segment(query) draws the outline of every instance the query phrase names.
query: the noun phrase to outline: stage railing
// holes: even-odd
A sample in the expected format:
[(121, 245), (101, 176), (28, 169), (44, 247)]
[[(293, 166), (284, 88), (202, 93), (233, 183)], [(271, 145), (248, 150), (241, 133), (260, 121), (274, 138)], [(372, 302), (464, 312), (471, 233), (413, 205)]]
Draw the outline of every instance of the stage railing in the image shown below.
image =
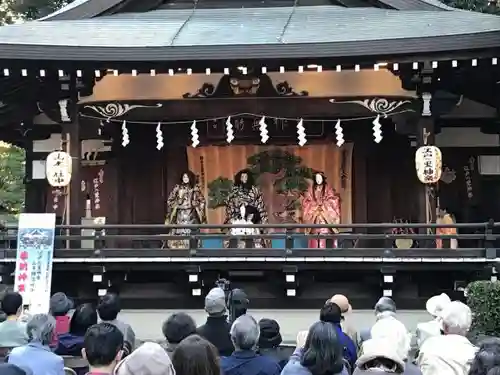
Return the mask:
[[(410, 223), (379, 223), (320, 225), (298, 224), (238, 225), (178, 225), (144, 224), (68, 225), (57, 225), (55, 243), (56, 257), (80, 257), (84, 256), (108, 257), (211, 256), (239, 256), (250, 257), (285, 256), (289, 257), (297, 255), (311, 257), (327, 255), (333, 257), (440, 257), (497, 258), (497, 247), (500, 247), (500, 224), (491, 221), (480, 223), (459, 223), (450, 225)], [(14, 256), (18, 238), (18, 228), (14, 226), (6, 226), (0, 229), (0, 250), (4, 253), (3, 258)], [(248, 233), (249, 228), (261, 234), (233, 235), (236, 228)], [(455, 229), (456, 234), (442, 234), (441, 229)]]

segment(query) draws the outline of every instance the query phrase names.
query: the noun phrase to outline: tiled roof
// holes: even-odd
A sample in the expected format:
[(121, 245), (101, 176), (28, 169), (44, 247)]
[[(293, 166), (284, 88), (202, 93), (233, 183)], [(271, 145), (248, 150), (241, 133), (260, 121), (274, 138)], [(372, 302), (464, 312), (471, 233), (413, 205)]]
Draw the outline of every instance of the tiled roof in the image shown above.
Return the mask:
[(500, 47), (500, 17), (467, 11), (402, 11), (371, 8), (346, 8), (334, 6), (292, 7), (269, 8), (221, 9), (179, 10), (157, 10), (144, 13), (124, 13), (99, 18), (66, 21), (32, 22), (0, 28), (0, 49), (4, 58), (107, 60), (191, 60), (233, 58), (245, 59), (258, 58), (344, 57), (349, 56), (415, 53), (482, 49)]

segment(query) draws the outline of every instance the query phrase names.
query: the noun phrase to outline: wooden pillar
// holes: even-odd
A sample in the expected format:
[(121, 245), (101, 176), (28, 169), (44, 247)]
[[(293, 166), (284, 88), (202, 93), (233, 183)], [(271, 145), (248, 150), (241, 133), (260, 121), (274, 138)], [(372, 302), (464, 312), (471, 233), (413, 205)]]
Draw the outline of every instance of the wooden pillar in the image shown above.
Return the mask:
[(67, 208), (66, 223), (73, 225), (80, 225), (83, 212), (81, 202), (81, 175), (80, 177), (81, 162), (80, 125), (79, 127), (78, 117), (74, 117), (72, 123), (64, 124), (63, 129), (63, 138), (66, 142), (66, 150), (70, 155), (72, 159), (72, 176), (68, 191), (68, 203)]
[[(72, 225), (80, 225), (83, 214), (83, 208), (81, 196), (81, 151), (80, 128), (78, 110), (78, 94), (76, 85), (77, 79), (76, 74), (71, 74), (67, 79), (67, 85), (61, 86), (66, 93), (63, 99), (59, 100), (59, 104), (61, 113), (61, 119), (63, 122), (63, 132), (62, 137), (65, 148), (72, 158), (72, 176), (70, 184), (67, 190), (67, 210), (65, 223)], [(80, 234), (80, 231), (71, 231), (72, 234)]]
[[(417, 147), (435, 144), (434, 119), (433, 120), (431, 109), (432, 94), (424, 91), (421, 96), (422, 102), (422, 114), (417, 125)], [(437, 192), (436, 185), (425, 184), (421, 184), (418, 190), (419, 222), (422, 223), (435, 223), (437, 216)], [(433, 233), (433, 230), (428, 230), (422, 229), (419, 233)], [(421, 247), (429, 247), (427, 245), (430, 241), (421, 241), (427, 244)]]
[(29, 131), (28, 136), (24, 141), (23, 146), (25, 150), (25, 175), (24, 179), (25, 193), (25, 200), (24, 205), (26, 213), (40, 213), (44, 212), (39, 201), (37, 193), (35, 184), (33, 178), (33, 161), (34, 157), (33, 148), (33, 140), (29, 136)]

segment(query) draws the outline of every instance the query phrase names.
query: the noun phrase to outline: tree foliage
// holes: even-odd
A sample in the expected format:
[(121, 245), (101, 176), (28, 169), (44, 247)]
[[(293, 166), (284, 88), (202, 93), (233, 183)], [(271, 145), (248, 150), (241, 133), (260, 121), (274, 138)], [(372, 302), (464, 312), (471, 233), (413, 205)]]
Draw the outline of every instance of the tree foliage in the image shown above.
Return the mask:
[(25, 154), (23, 149), (2, 143), (0, 147), (0, 214), (5, 216), (16, 215), (20, 213), (24, 206), (25, 190), (24, 186), (25, 166)]
[(483, 336), (491, 336), (500, 337), (500, 282), (498, 281), (493, 282), (481, 280), (470, 283), (467, 288), (467, 303), (473, 314), (473, 321), (471, 329), (473, 338)]
[(15, 22), (18, 20), (33, 20), (47, 15), (74, 1), (75, 0), (4, 0), (0, 2), (0, 25), (5, 24), (10, 24)]
[(498, 1), (494, 0), (442, 0), (443, 3), (447, 5), (455, 8), (473, 11), (500, 15), (500, 4)]

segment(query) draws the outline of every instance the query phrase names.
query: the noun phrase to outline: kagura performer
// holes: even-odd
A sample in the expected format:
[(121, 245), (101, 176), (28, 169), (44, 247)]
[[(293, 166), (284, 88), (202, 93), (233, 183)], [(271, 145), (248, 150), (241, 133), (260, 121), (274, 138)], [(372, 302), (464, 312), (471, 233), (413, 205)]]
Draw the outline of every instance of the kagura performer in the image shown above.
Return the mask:
[[(340, 198), (333, 188), (328, 185), (325, 176), (322, 172), (318, 172), (314, 176), (313, 184), (305, 192), (302, 200), (303, 222), (307, 224), (325, 224), (330, 225), (339, 224), (341, 219), (340, 202)], [(323, 235), (327, 234), (338, 233), (338, 229), (326, 228), (315, 228), (307, 230), (307, 234), (319, 234)], [(318, 239), (320, 240), (311, 239), (308, 245), (309, 248), (326, 248), (326, 239)], [(337, 247), (337, 241), (334, 241), (334, 247)]]
[[(436, 222), (437, 224), (448, 225), (452, 225), (456, 224), (454, 217), (445, 210), (439, 210), (438, 216)], [(457, 235), (457, 228), (439, 228), (436, 230), (436, 234), (441, 235)], [(458, 249), (458, 242), (456, 238), (451, 238), (448, 246), (452, 249)], [(436, 248), (441, 249), (443, 248), (443, 239), (439, 238), (441, 239), (436, 239)]]
[[(205, 199), (202, 194), (199, 186), (196, 182), (196, 177), (194, 173), (190, 171), (186, 171), (181, 176), (181, 180), (174, 187), (167, 200), (167, 212), (165, 224), (189, 225), (194, 224), (203, 224), (207, 223), (206, 214)], [(174, 249), (184, 249), (189, 248), (189, 239), (170, 240), (168, 242), (168, 247)], [(191, 229), (185, 228), (171, 230), (170, 234), (175, 235), (182, 235), (187, 236), (191, 233)]]

